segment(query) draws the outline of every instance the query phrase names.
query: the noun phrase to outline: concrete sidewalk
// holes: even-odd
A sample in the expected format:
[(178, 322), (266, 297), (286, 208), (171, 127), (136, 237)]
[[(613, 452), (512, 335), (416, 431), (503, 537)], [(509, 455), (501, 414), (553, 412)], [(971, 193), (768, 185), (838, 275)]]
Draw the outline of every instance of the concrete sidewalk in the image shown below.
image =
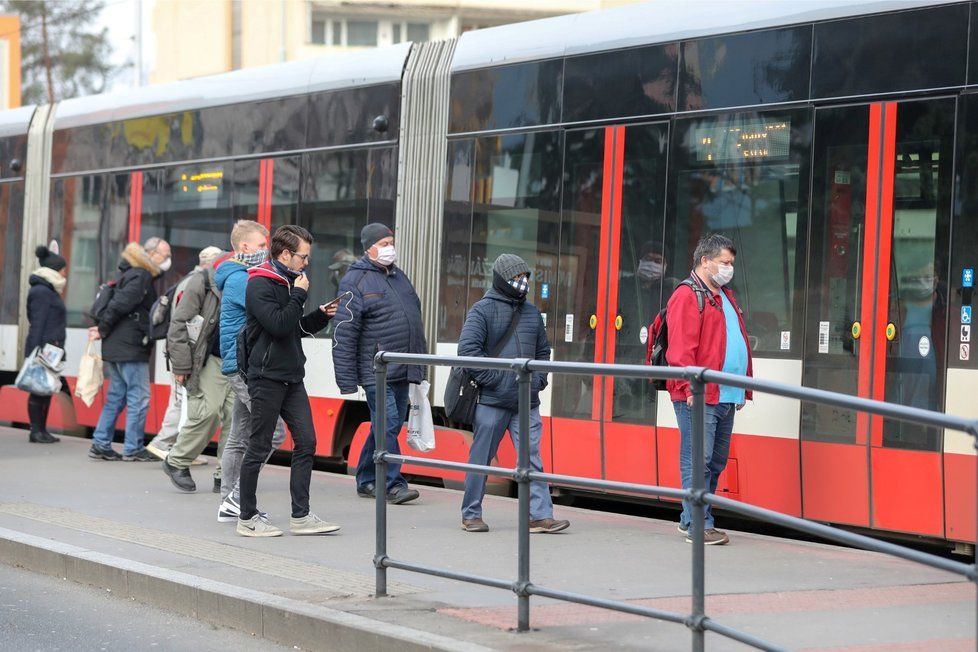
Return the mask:
[[(131, 598), (302, 649), (417, 649), (688, 650), (690, 634), (683, 626), (537, 598), (531, 600), (531, 633), (515, 634), (516, 598), (509, 592), (389, 570), (390, 598), (372, 599), (374, 528), (373, 502), (356, 497), (351, 477), (316, 472), (312, 481), (312, 510), (344, 527), (337, 536), (254, 540), (235, 536), (233, 524), (216, 523), (218, 496), (209, 492), (182, 494), (172, 486), (159, 465), (93, 461), (86, 457), (89, 441), (64, 437), (59, 445), (28, 445), (25, 431), (0, 427), (0, 561), (94, 585)], [(707, 613), (714, 619), (795, 650), (975, 650), (975, 593), (974, 586), (944, 573), (872, 553), (731, 531), (731, 545), (707, 549)], [(565, 534), (532, 536), (532, 580), (535, 584), (679, 611), (689, 609), (690, 549), (670, 522), (559, 507), (556, 514), (573, 522)], [(421, 487), (422, 498), (415, 504), (390, 508), (388, 554), (393, 558), (510, 580), (516, 577), (516, 504), (510, 499), (487, 496), (485, 516), (493, 531), (485, 535), (461, 532), (458, 492)], [(278, 526), (288, 526), (288, 468), (271, 467), (262, 472), (258, 502)], [(707, 633), (709, 650), (745, 650), (740, 644)], [(193, 468), (200, 487), (208, 489), (212, 467)]]

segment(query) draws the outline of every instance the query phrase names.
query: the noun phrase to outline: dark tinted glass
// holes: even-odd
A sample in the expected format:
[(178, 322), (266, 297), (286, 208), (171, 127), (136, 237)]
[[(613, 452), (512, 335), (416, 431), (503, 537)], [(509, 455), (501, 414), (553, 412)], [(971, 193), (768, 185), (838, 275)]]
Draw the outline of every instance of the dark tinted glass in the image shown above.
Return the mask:
[(975, 10), (975, 3), (972, 3), (971, 8), (970, 24), (969, 49), (968, 82), (969, 85), (978, 83), (978, 43), (970, 44), (970, 40), (974, 38), (978, 38), (978, 11)]
[(682, 66), (679, 105), (683, 111), (803, 100), (808, 98), (811, 52), (811, 27), (805, 26), (690, 41), (682, 43)]
[[(9, 324), (17, 323), (19, 312), (21, 253), (21, 239), (17, 237), (6, 237), (0, 247), (0, 271), (3, 275), (2, 290), (0, 297), (0, 323)], [(22, 181), (0, 184), (0, 233), (20, 233), (23, 225), (24, 185)]]
[[(399, 83), (319, 93), (311, 96), (310, 103), (306, 144), (308, 148), (369, 142), (396, 138), (399, 123), (400, 89)], [(374, 118), (384, 116), (388, 121), (387, 132), (377, 132), (373, 126)]]
[[(974, 311), (978, 306), (978, 294), (962, 286), (962, 273), (964, 268), (978, 267), (978, 184), (978, 95), (963, 95), (959, 103), (958, 138), (958, 169), (956, 174), (953, 228), (951, 243), (951, 264), (948, 286), (948, 301), (950, 305), (950, 328), (957, 329), (961, 323), (962, 306), (971, 306)], [(952, 343), (951, 354), (947, 356), (948, 367), (978, 369), (978, 355), (974, 352), (978, 344), (972, 343), (967, 360), (961, 360), (960, 349), (955, 344), (960, 343), (960, 337), (954, 337), (959, 334), (952, 330)]]
[(109, 167), (105, 164), (111, 161), (112, 134), (108, 125), (96, 125), (55, 131), (52, 140), (52, 162), (51, 173), (56, 173), (98, 169)]
[(231, 194), (232, 215), (234, 220), (245, 219), (258, 221), (259, 211), (259, 178), (263, 163), (259, 160), (248, 160), (244, 161), (236, 161), (231, 164), (233, 168), (232, 180), (230, 184), (232, 189)]
[[(0, 177), (4, 178), (23, 177), (25, 173), (27, 140), (27, 135), (0, 138)], [(16, 160), (20, 162), (20, 169), (16, 171), (11, 168), (11, 163)]]
[(439, 328), (438, 341), (443, 342), (453, 342), (457, 340), (469, 306), (467, 299), (467, 284), (471, 244), (472, 210), (471, 200), (473, 164), (475, 140), (449, 141), (445, 201), (443, 217), (440, 288), (439, 293)]
[(834, 97), (963, 85), (965, 81), (966, 57), (969, 17), (969, 5), (963, 4), (931, 9), (902, 12), (817, 24), (815, 28), (815, 54), (812, 76), (812, 97)]
[(233, 155), (241, 155), (302, 149), (305, 141), (308, 97), (302, 96), (236, 105), (234, 112)]
[(560, 101), (563, 63), (560, 59), (540, 62), (503, 66), (453, 74), (451, 85), (450, 120), (449, 130), (454, 133), (520, 127), (556, 123), (560, 117)]
[(271, 231), (281, 225), (295, 223), (298, 217), (300, 178), (300, 156), (284, 157), (269, 160), (271, 180)]
[(567, 59), (564, 67), (563, 122), (569, 122), (656, 114), (675, 111), (678, 48), (675, 43), (571, 58)]

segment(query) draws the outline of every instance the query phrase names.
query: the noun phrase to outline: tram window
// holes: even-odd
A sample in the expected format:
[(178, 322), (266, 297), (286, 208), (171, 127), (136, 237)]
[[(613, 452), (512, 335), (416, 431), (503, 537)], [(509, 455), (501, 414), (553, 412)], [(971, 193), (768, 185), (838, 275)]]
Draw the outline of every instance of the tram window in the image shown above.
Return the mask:
[(299, 224), (308, 229), (315, 238), (308, 274), (313, 288), (321, 298), (335, 297), (339, 281), (353, 262), (363, 254), (359, 231), (370, 221), (384, 222), (393, 228), (393, 207), (396, 184), (394, 176), (394, 148), (381, 148), (311, 153), (302, 156), (302, 200), (299, 213)]
[(235, 156), (261, 153), (302, 149), (305, 144), (308, 97), (303, 96), (240, 104), (233, 106), (233, 152)]
[[(0, 323), (11, 324), (17, 322), (20, 311), (20, 299), (21, 237), (7, 237), (0, 248), (0, 269), (3, 273), (2, 294), (2, 303), (0, 303)], [(24, 181), (0, 184), (0, 233), (21, 233), (23, 224)]]
[[(467, 297), (469, 305), (481, 298), (492, 282), (492, 264), (501, 253), (513, 253), (523, 258), (532, 270), (528, 299), (550, 317), (549, 330), (553, 331), (554, 290), (557, 284), (561, 156), (559, 134), (554, 131), (477, 139), (473, 187), (472, 236)], [(544, 285), (548, 291), (544, 299)]]
[(259, 187), (261, 164), (260, 160), (233, 161), (233, 167), (231, 200), (232, 216), (235, 221), (242, 219), (257, 220), (259, 212)]
[(539, 62), (501, 66), (459, 73), (452, 75), (450, 101), (450, 133), (456, 133), (550, 124), (559, 122), (563, 64), (560, 59)]
[[(25, 175), (24, 165), (26, 161), (27, 135), (23, 135), (4, 138), (0, 138), (0, 177), (5, 178), (12, 178), (21, 177)], [(15, 159), (20, 161), (22, 166), (19, 171), (11, 170), (10, 163)]]
[[(812, 98), (837, 97), (964, 85), (967, 54), (969, 6), (963, 3), (954, 5), (820, 23), (815, 26), (815, 57), (812, 69)], [(899, 65), (894, 65), (893, 56), (899, 51)]]
[(52, 159), (51, 170), (52, 174), (105, 168), (111, 160), (111, 137), (108, 125), (95, 125), (56, 130), (52, 138)]
[[(166, 239), (172, 246), (172, 268), (164, 274), (162, 285), (167, 287), (178, 281), (198, 264), (200, 250), (211, 245), (227, 250), (230, 246), (228, 240), (232, 222), (230, 206), (230, 166), (219, 162), (203, 165), (183, 166), (168, 168), (163, 175), (157, 199), (162, 205), (143, 211), (141, 218), (141, 239), (144, 243), (149, 237), (156, 236)], [(146, 209), (146, 193), (144, 188), (143, 201)]]
[[(372, 142), (396, 138), (399, 126), (400, 86), (396, 83), (387, 84), (319, 93), (312, 95), (309, 100), (308, 121), (306, 147), (310, 148)], [(373, 120), (380, 115), (388, 119), (388, 130), (382, 133), (373, 129)]]
[(569, 122), (667, 113), (675, 110), (676, 84), (678, 60), (678, 48), (676, 44), (666, 44), (620, 51), (568, 58), (565, 63), (563, 99), (563, 122)]
[[(270, 167), (270, 177), (272, 181), (270, 213), (271, 217), (270, 221), (272, 230), (282, 225), (294, 223), (298, 215), (299, 191), (299, 157), (281, 157), (267, 160)], [(259, 159), (233, 162), (233, 180), (231, 198), (232, 215), (234, 220), (245, 219), (258, 220), (261, 215), (259, 204), (260, 174), (263, 165)]]
[(460, 141), (450, 141), (448, 145), (448, 164), (446, 174), (446, 195), (444, 204), (439, 298), (440, 302), (438, 318), (438, 342), (456, 342), (470, 305), (467, 294), (472, 225), (472, 171), (475, 143), (474, 138)]
[(808, 98), (811, 54), (812, 27), (804, 26), (682, 42), (682, 64), (679, 92), (679, 104), (683, 111), (803, 100)]
[(676, 270), (693, 265), (692, 254), (699, 237), (716, 231), (732, 238), (738, 251), (735, 277), (731, 285), (742, 308), (755, 355), (800, 357), (803, 302), (798, 296), (804, 280), (808, 174), (807, 169), (810, 145), (810, 113), (806, 110), (774, 113), (751, 112), (677, 121), (673, 144), (674, 157), (671, 206), (665, 241), (674, 245), (669, 255)]

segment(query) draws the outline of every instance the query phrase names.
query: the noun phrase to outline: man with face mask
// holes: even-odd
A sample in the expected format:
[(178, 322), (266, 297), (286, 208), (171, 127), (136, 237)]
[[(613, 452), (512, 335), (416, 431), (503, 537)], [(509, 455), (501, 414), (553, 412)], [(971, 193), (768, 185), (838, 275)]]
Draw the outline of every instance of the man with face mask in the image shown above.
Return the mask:
[[(752, 376), (752, 362), (747, 332), (741, 312), (728, 285), (733, 278), (736, 249), (730, 239), (720, 234), (710, 234), (700, 240), (694, 252), (694, 267), (688, 280), (680, 284), (673, 293), (667, 305), (666, 316), (668, 331), (666, 358), (670, 366), (697, 366), (734, 374)], [(743, 407), (751, 392), (736, 388), (709, 384), (705, 387), (705, 439), (704, 443), (705, 485), (710, 492), (716, 492), (718, 479), (727, 464), (735, 412)], [(669, 380), (667, 386), (675, 411), (681, 435), (680, 466), (683, 488), (692, 488), (692, 395), (688, 381)], [(711, 509), (707, 504), (705, 510), (704, 537), (706, 545), (722, 545), (729, 542), (728, 535), (715, 528)], [(691, 504), (685, 500), (678, 530), (690, 541)]]
[[(355, 394), (358, 385), (364, 387), (372, 424), (378, 409), (385, 409), (387, 417), (387, 451), (399, 454), (398, 434), (407, 417), (409, 383), (420, 383), (425, 378), (425, 369), (419, 366), (389, 365), (386, 397), (377, 397), (372, 357), (380, 350), (408, 353), (427, 353), (420, 301), (410, 280), (396, 264), (397, 258), (392, 231), (386, 225), (371, 222), (361, 230), (361, 240), (365, 253), (364, 257), (354, 263), (340, 282), (339, 290), (341, 298), (348, 291), (351, 298), (342, 300), (334, 338), (333, 359), (336, 382), (342, 394)], [(375, 434), (372, 427), (361, 451), (356, 473), (358, 496), (370, 498), (375, 496)], [(400, 464), (388, 463), (385, 487), (388, 503), (403, 504), (418, 498), (419, 492), (410, 488), (400, 472)]]
[[(494, 357), (549, 360), (551, 349), (540, 311), (527, 300), (530, 270), (524, 259), (512, 254), (501, 254), (493, 264), (492, 285), (481, 300), (472, 307), (466, 318), (458, 341), (458, 356), (488, 357), (499, 348)], [(530, 433), (519, 432), (518, 395), (517, 375), (510, 371), (470, 369), (469, 373), (479, 386), (479, 398), (475, 413), (473, 439), (470, 451), (469, 464), (490, 465), (507, 430), (517, 451), (520, 436), (530, 436), (530, 463), (534, 471), (543, 472), (540, 450), (542, 423), (539, 411), (539, 394), (547, 385), (546, 373), (534, 372), (531, 383)], [(553, 506), (547, 482), (532, 482), (530, 492), (530, 533), (556, 533), (569, 527), (569, 521), (553, 519)], [(487, 476), (467, 473), (462, 506), (462, 529), (468, 532), (487, 532), (489, 527), (482, 518), (482, 504)]]
[(296, 535), (327, 534), (339, 530), (340, 526), (322, 520), (310, 511), (309, 495), (316, 440), (309, 399), (303, 382), (306, 362), (300, 337), (313, 335), (326, 327), (336, 307), (322, 304), (303, 317), (303, 308), (311, 285), (304, 271), (308, 265), (313, 237), (306, 229), (292, 224), (278, 228), (272, 239), (269, 261), (249, 269), (246, 299), (245, 353), (247, 357), (247, 379), (251, 408), (251, 434), (240, 472), (240, 508), (236, 531), (238, 535), (249, 537), (280, 537), (284, 532), (263, 518), (257, 508), (257, 484), (260, 471), (271, 453), (273, 434), (280, 415), (290, 429), (293, 442), (290, 479), (291, 507), (290, 532)]
[[(105, 403), (93, 436), (93, 442), (88, 454), (90, 458), (109, 461), (121, 460), (139, 462), (158, 461), (144, 448), (145, 424), (150, 399), (149, 359), (153, 343), (149, 336), (149, 312), (158, 296), (154, 281), (169, 270), (172, 262), (170, 245), (160, 237), (151, 237), (142, 246), (137, 242), (130, 242), (123, 251), (115, 287), (111, 299), (99, 317), (97, 325), (89, 330), (90, 339), (102, 340), (102, 354), (107, 379), (111, 380)], [(117, 418), (124, 408), (127, 413), (123, 454), (119, 455), (111, 446)]]

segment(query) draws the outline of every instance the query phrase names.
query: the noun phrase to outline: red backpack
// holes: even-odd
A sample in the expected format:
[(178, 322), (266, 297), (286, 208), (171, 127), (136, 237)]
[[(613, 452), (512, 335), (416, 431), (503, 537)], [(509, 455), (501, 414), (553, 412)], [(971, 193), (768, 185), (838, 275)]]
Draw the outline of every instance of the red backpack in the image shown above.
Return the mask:
[[(666, 307), (663, 307), (656, 315), (648, 330), (646, 364), (654, 366), (669, 366), (665, 356), (668, 344), (668, 330), (666, 318)], [(674, 292), (682, 285), (686, 285), (692, 289), (697, 299), (699, 311), (701, 314), (705, 307), (705, 296), (710, 290), (700, 287), (690, 279), (687, 278), (681, 282)], [(650, 382), (655, 390), (666, 390), (666, 379), (654, 379)], [(710, 300), (712, 305), (713, 300), (711, 296)]]

